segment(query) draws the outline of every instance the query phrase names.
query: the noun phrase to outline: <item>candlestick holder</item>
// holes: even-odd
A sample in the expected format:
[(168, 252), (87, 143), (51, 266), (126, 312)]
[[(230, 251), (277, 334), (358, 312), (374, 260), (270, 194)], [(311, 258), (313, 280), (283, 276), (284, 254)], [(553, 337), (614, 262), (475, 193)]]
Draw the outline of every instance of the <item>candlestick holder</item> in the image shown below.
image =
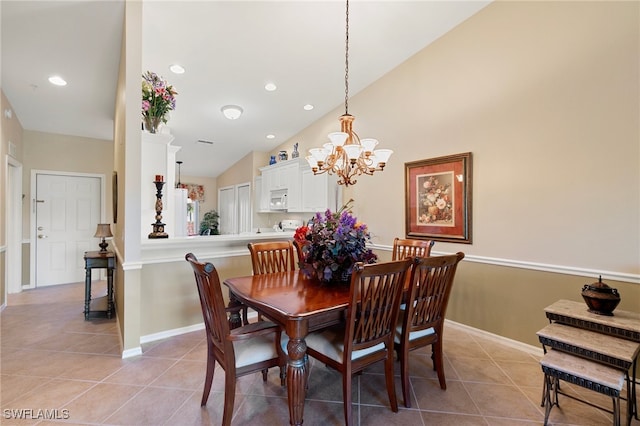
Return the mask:
[(163, 209), (162, 196), (162, 189), (165, 183), (166, 182), (157, 180), (153, 182), (155, 184), (157, 192), (156, 193), (156, 201), (155, 205), (156, 215), (155, 217), (156, 221), (152, 226), (154, 231), (148, 235), (148, 238), (153, 239), (168, 238), (168, 234), (164, 232), (165, 224), (161, 222), (162, 216), (161, 214)]

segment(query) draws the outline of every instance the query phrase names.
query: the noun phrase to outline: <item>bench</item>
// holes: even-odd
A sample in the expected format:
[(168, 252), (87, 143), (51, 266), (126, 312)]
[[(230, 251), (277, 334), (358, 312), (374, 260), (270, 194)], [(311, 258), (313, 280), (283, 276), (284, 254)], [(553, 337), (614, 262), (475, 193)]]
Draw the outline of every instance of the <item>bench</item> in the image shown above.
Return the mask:
[[(612, 398), (613, 407), (612, 411), (598, 407), (613, 414), (613, 426), (620, 426), (620, 394), (623, 388), (626, 376), (625, 372), (603, 364), (568, 353), (550, 349), (540, 361), (544, 376), (544, 400), (545, 412), (544, 425), (548, 424), (549, 414), (554, 404), (559, 406), (558, 394), (570, 396), (559, 391), (559, 379), (602, 394)], [(630, 401), (630, 390), (627, 386), (627, 400)], [(627, 416), (629, 423), (631, 416)]]

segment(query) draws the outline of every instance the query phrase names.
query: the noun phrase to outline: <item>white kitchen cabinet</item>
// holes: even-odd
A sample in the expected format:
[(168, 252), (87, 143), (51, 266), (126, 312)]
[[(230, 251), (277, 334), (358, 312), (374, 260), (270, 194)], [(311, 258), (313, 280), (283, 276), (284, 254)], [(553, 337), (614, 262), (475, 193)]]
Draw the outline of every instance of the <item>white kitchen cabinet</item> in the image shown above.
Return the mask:
[(269, 212), (269, 194), (270, 192), (268, 186), (265, 182), (264, 176), (256, 176), (254, 186), (254, 204), (257, 212)]
[[(330, 208), (333, 212), (338, 208), (337, 204), (341, 197), (341, 189), (337, 184), (337, 176), (325, 174), (314, 175), (304, 159), (297, 158), (261, 168), (261, 185), (260, 196), (256, 195), (256, 202), (259, 212), (265, 212), (270, 211), (269, 203), (271, 191), (287, 191), (287, 211), (293, 213), (301, 212), (305, 213), (323, 211)], [(256, 177), (256, 191), (258, 192), (260, 178)]]
[(310, 168), (304, 168), (301, 172), (301, 183), (302, 187), (301, 196), (301, 212), (315, 212), (324, 211), (330, 209), (335, 212), (337, 209), (337, 202), (340, 196), (340, 189), (337, 184), (337, 178), (333, 175), (324, 174), (314, 175)]
[(286, 181), (286, 186), (288, 190), (287, 205), (287, 210), (290, 212), (296, 212), (301, 210), (302, 203), (301, 202), (301, 180), (299, 163), (296, 161), (285, 166), (282, 173), (283, 177)]
[(262, 180), (262, 186), (265, 198), (267, 196), (265, 210), (268, 210), (269, 198), (271, 191), (277, 191), (286, 190), (287, 196), (287, 211), (300, 211), (301, 207), (301, 187), (300, 162), (297, 158), (292, 160), (285, 161), (261, 168)]

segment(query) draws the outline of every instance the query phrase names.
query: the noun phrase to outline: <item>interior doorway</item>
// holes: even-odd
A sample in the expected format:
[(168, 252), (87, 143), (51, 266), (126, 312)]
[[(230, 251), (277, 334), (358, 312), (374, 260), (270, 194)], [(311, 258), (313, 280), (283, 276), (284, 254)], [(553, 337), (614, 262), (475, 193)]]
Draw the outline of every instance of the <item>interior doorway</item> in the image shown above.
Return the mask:
[(22, 198), (22, 164), (10, 156), (7, 156), (7, 178), (5, 191), (7, 197), (6, 224), (7, 241), (5, 281), (6, 284), (4, 301), (6, 301), (6, 293), (19, 293), (22, 289)]
[(72, 173), (40, 171), (32, 171), (32, 188), (31, 257), (32, 282), (35, 287), (45, 286), (83, 281), (85, 275), (83, 255), (85, 251), (98, 250), (97, 242), (94, 237), (96, 226), (104, 216), (104, 176)]

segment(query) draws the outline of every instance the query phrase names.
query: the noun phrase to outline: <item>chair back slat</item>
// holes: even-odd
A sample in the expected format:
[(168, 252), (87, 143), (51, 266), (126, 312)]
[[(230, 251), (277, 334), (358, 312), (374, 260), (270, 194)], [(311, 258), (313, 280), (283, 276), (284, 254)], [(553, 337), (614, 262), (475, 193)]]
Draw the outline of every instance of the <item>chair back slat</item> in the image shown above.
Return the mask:
[(401, 239), (396, 237), (394, 240), (392, 256), (392, 260), (399, 260), (411, 257), (429, 257), (434, 244), (433, 240)]
[(414, 267), (411, 288), (410, 305), (408, 310), (409, 320), (408, 326), (411, 332), (434, 327), (441, 327), (443, 322), (458, 263), (465, 255), (461, 253), (457, 254), (425, 258), (418, 258), (417, 263)]
[(350, 328), (349, 338), (345, 342), (345, 357), (350, 356), (349, 350), (352, 351), (365, 349), (387, 341), (392, 337), (397, 319), (405, 279), (412, 262), (410, 258), (405, 260), (384, 263), (363, 265), (359, 263), (355, 266), (351, 283), (351, 298), (347, 323)]
[(234, 358), (233, 347), (230, 341), (226, 337), (230, 334), (230, 330), (228, 322), (218, 273), (213, 264), (198, 262), (196, 258), (192, 253), (188, 253), (185, 257), (193, 269), (199, 295), (206, 331), (209, 336), (208, 340), (212, 343), (217, 355), (216, 357), (221, 364), (226, 365), (224, 357)]
[(304, 262), (305, 258), (305, 251), (304, 247), (310, 243), (308, 242), (301, 242), (297, 240), (293, 240), (293, 243), (292, 243), (294, 247), (296, 252), (298, 265), (299, 265)]
[(248, 247), (251, 254), (253, 273), (255, 275), (278, 272), (290, 271), (295, 269), (294, 256), (294, 248), (291, 241), (279, 241), (277, 242), (271, 242), (249, 243)]

